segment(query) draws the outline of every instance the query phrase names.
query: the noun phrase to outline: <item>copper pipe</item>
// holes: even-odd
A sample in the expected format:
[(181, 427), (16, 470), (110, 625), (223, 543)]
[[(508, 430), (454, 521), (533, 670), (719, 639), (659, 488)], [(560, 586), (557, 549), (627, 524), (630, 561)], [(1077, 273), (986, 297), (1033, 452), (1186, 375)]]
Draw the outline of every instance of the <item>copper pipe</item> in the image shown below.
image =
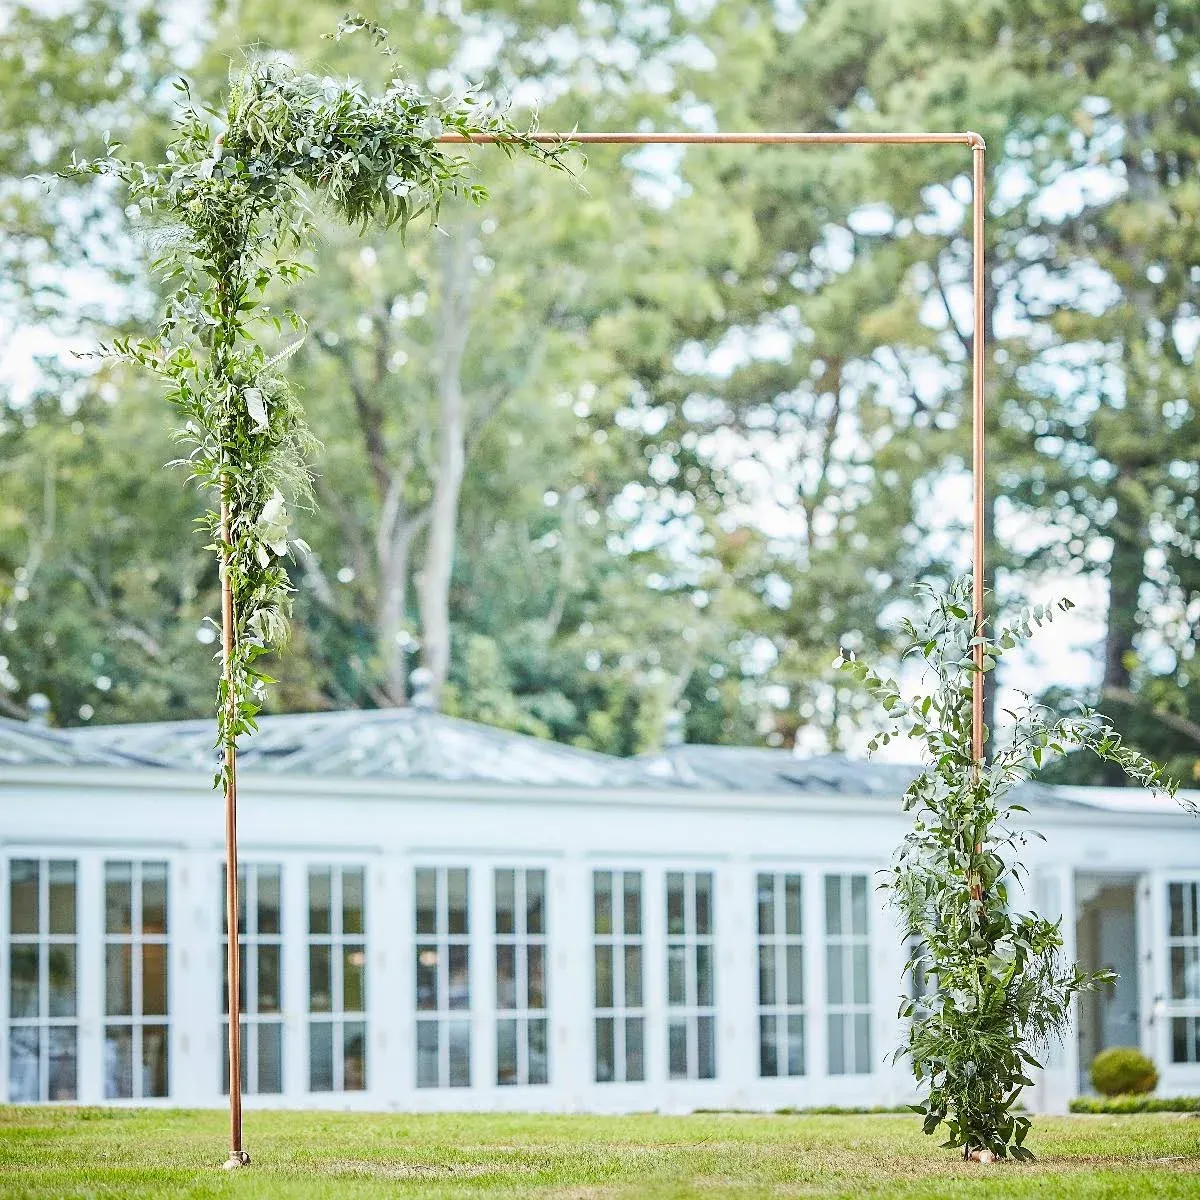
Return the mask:
[[(228, 1045), (230, 1117), (230, 1142), (229, 1165), (243, 1165), (248, 1159), (243, 1149), (240, 1017), (240, 943), (238, 887), (236, 747), (231, 741), (224, 746), (225, 785), (226, 888)], [(232, 589), (229, 577), (229, 561), (232, 550), (229, 503), (227, 496), (222, 498), (221, 519), (222, 668), (227, 692), (227, 704), (231, 706), (235, 703), (230, 677), (234, 644), (234, 615)]]
[[(631, 145), (663, 144), (670, 145), (863, 145), (959, 144), (981, 149), (984, 140), (975, 132), (922, 132), (902, 133), (864, 132), (740, 132), (718, 133), (686, 132), (539, 132), (528, 136), (539, 144), (557, 144), (561, 143)], [(448, 144), (512, 142), (512, 137), (502, 134), (478, 134), (469, 136), (456, 132), (441, 134), (436, 141)]]
[[(985, 567), (985, 329), (984, 273), (985, 141), (977, 132), (738, 132), (720, 133), (682, 132), (607, 132), (532, 133), (534, 142), (553, 145), (568, 142), (583, 144), (668, 145), (906, 145), (959, 144), (971, 147), (973, 163), (972, 216), (972, 283), (974, 318), (972, 345), (972, 461), (973, 507), (972, 622), (974, 637), (981, 637), (985, 629), (984, 581)], [(972, 682), (972, 757), (976, 764), (983, 764), (985, 687), (983, 646), (978, 644), (971, 650), (976, 669)], [(460, 133), (445, 133), (437, 141), (454, 144), (475, 142), (486, 144), (512, 140), (504, 134), (465, 135)]]
[[(972, 356), (974, 528), (973, 598), (974, 626), (978, 634), (983, 628), (984, 397), (983, 208), (984, 141), (976, 132), (895, 133), (871, 132), (743, 132), (721, 133), (677, 132), (603, 132), (537, 133), (530, 136), (538, 144), (555, 145), (565, 142), (595, 145), (917, 145), (952, 144), (971, 147), (973, 154), (973, 284), (975, 331)], [(230, 1166), (249, 1161), (242, 1147), (237, 852), (236, 748), (225, 746), (226, 784), (225, 788), (228, 954), (229, 1059), (231, 1138)], [(228, 502), (223, 500), (221, 514), (223, 664), (227, 679), (233, 651), (233, 603), (226, 565), (231, 544)], [(973, 681), (972, 750), (976, 763), (982, 762), (984, 678), (978, 671)], [(445, 144), (491, 144), (513, 140), (506, 135), (446, 133), (436, 140)], [(975, 648), (975, 662), (982, 667), (982, 648)]]
[[(981, 639), (985, 630), (984, 604), (986, 468), (985, 451), (985, 377), (986, 365), (985, 262), (984, 224), (985, 210), (985, 148), (981, 143), (972, 147), (973, 169), (972, 207), (972, 286), (974, 310), (972, 344), (972, 424), (973, 544), (972, 609), (974, 636)], [(986, 678), (983, 671), (984, 656), (982, 643), (973, 647), (972, 657), (976, 667), (972, 683), (972, 756), (978, 767), (984, 760), (984, 707)]]

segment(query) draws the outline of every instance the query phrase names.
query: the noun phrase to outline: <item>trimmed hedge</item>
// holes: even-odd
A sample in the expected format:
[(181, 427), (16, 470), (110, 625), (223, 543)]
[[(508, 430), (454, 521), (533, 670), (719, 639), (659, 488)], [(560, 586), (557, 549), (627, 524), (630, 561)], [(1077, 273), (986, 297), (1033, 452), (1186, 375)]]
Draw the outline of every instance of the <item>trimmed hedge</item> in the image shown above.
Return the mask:
[(912, 1109), (909, 1105), (887, 1106), (851, 1106), (822, 1105), (805, 1107), (784, 1107), (774, 1110), (776, 1115), (882, 1115), (911, 1114)]
[(1119, 1115), (1164, 1112), (1200, 1113), (1200, 1096), (1160, 1097), (1141, 1095), (1121, 1095), (1112, 1097), (1079, 1097), (1070, 1101), (1070, 1111), (1074, 1113)]

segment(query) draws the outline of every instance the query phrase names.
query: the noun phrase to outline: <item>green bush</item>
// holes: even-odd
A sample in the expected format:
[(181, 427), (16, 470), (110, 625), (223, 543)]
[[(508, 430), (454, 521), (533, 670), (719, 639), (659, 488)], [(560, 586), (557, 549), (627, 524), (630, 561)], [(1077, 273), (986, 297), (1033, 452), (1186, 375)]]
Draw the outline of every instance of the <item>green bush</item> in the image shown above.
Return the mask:
[(1105, 1096), (1120, 1096), (1144, 1094), (1153, 1091), (1158, 1082), (1158, 1074), (1154, 1063), (1137, 1049), (1130, 1047), (1115, 1047), (1103, 1051), (1094, 1058), (1091, 1067), (1091, 1081), (1097, 1092)]
[(1143, 1095), (1125, 1095), (1112, 1097), (1079, 1097), (1071, 1101), (1070, 1108), (1072, 1113), (1118, 1115), (1172, 1112), (1200, 1113), (1200, 1096), (1168, 1097), (1159, 1097)]

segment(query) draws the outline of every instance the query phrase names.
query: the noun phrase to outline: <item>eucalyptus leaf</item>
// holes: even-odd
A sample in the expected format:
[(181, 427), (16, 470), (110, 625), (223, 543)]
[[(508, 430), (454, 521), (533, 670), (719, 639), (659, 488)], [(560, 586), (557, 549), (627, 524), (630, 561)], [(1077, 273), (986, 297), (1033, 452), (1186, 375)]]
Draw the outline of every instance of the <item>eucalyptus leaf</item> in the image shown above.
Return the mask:
[[(1126, 745), (1105, 718), (1089, 710), (1064, 718), (1026, 698), (1011, 710), (1012, 725), (1005, 745), (994, 748), (990, 763), (975, 762), (972, 746), (972, 679), (979, 674), (965, 648), (978, 645), (989, 668), (1018, 645), (1050, 614), (1046, 606), (1023, 613), (997, 638), (978, 635), (971, 612), (971, 580), (965, 576), (944, 592), (925, 587), (926, 619), (907, 625), (904, 653), (921, 652), (926, 667), (924, 692), (902, 701), (895, 684), (860, 663), (854, 671), (898, 728), (923, 746), (924, 768), (904, 794), (913, 822), (883, 879), (912, 950), (910, 970), (919, 963), (936, 990), (911, 1010), (900, 1053), (907, 1057), (924, 1098), (920, 1109), (926, 1134), (946, 1126), (949, 1147), (1026, 1159), (1032, 1156), (1023, 1143), (1029, 1122), (1013, 1115), (1031, 1066), (1038, 1066), (1047, 1047), (1063, 1037), (1075, 996), (1105, 983), (1111, 973), (1086, 974), (1064, 959), (1061, 921), (1014, 910), (1007, 900), (1024, 869), (1016, 851), (1037, 831), (1010, 832), (1004, 820), (1023, 809), (1006, 798), (1049, 760), (1079, 748), (1120, 766), (1136, 783), (1174, 796), (1177, 786), (1157, 765)], [(887, 744), (890, 734), (882, 731), (871, 745)]]
[[(125, 185), (131, 210), (161, 221), (163, 248), (155, 268), (177, 284), (154, 338), (115, 340), (108, 352), (156, 373), (180, 419), (176, 437), (187, 448), (179, 461), (212, 502), (201, 524), (232, 594), (231, 647), (217, 692), (218, 745), (228, 751), (253, 730), (270, 679), (251, 666), (258, 657), (282, 647), (288, 633), (292, 588), (283, 560), (288, 552), (288, 503), (312, 504), (308, 462), (315, 448), (302, 411), (280, 367), (304, 340), (270, 354), (247, 327), (250, 316), (278, 330), (280, 319), (259, 305), (258, 297), (276, 281), (292, 284), (311, 268), (301, 258), (318, 243), (311, 194), (350, 226), (398, 225), (401, 233), (418, 212), (435, 215), (444, 198), (456, 195), (478, 200), (485, 192), (470, 179), (474, 168), (467, 156), (433, 141), (443, 129), (469, 138), (486, 133), (508, 153), (520, 151), (554, 168), (567, 169), (568, 141), (541, 144), (477, 94), (446, 105), (395, 73), (381, 97), (368, 97), (359, 86), (305, 73), (276, 58), (251, 58), (231, 85), (222, 109), (196, 104), (181, 82), (184, 104), (163, 161), (154, 165), (120, 157), (115, 143), (103, 159), (74, 161), (65, 175), (107, 175)], [(334, 37), (366, 33), (396, 68), (385, 30), (360, 18), (346, 18)]]

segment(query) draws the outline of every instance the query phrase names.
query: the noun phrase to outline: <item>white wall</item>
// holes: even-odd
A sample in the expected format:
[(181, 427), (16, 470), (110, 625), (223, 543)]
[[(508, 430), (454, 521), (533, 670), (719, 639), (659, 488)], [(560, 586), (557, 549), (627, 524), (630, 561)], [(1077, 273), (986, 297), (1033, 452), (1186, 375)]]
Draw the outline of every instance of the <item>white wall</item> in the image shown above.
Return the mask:
[[(466, 788), (245, 777), (241, 802), (241, 858), (284, 864), (284, 1096), (248, 1097), (247, 1106), (628, 1111), (898, 1104), (912, 1096), (908, 1071), (884, 1063), (901, 1035), (895, 1013), (903, 956), (892, 918), (875, 890), (871, 915), (874, 1074), (836, 1077), (826, 1074), (823, 877), (830, 873), (874, 873), (886, 864), (905, 826), (889, 801), (841, 797), (492, 791), (485, 796)], [(105, 858), (165, 858), (172, 864), (170, 973), (172, 1104), (220, 1105), (220, 865), (223, 848), (221, 801), (198, 780), (166, 772), (34, 772), (0, 784), (0, 854), (5, 859), (41, 854), (79, 859), (81, 888), (80, 1101), (102, 1099), (102, 871)], [(309, 862), (362, 862), (368, 870), (369, 1092), (332, 1095), (307, 1093), (305, 875)], [(472, 868), (472, 1088), (414, 1088), (413, 869), (424, 864)], [(491, 875), (495, 866), (544, 867), (548, 870), (551, 1048), (551, 1084), (546, 1087), (495, 1087)], [(611, 867), (644, 871), (646, 904), (647, 1080), (643, 1085), (593, 1083), (591, 871)], [(716, 883), (718, 1079), (674, 1082), (666, 1077), (663, 879), (667, 870), (713, 870)], [(757, 870), (800, 872), (805, 876), (807, 1071), (802, 1078), (758, 1079), (754, 897)], [(1068, 883), (1074, 870), (1156, 870), (1165, 879), (1200, 861), (1200, 823), (1062, 808), (1035, 815), (1049, 842), (1029, 845), (1030, 867)], [(1174, 1089), (1200, 1091), (1200, 1068), (1176, 1068), (1169, 1075)], [(1069, 1053), (1060, 1085), (1071, 1088)], [(7, 929), (5, 887), (0, 918)]]

